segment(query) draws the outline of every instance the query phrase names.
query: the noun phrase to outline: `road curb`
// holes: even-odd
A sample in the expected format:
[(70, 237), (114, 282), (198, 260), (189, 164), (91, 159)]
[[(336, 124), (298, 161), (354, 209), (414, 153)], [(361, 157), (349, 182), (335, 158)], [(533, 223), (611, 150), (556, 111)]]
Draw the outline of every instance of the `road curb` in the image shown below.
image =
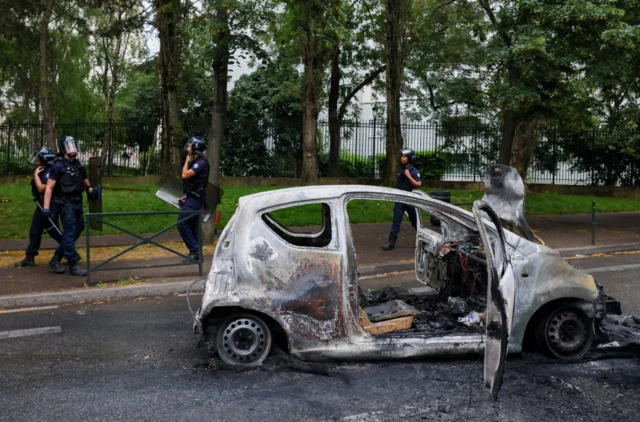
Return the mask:
[(628, 244), (613, 245), (599, 246), (592, 246), (576, 248), (564, 248), (554, 249), (558, 252), (564, 257), (569, 257), (577, 255), (588, 255), (600, 253), (607, 253), (624, 252), (640, 250), (640, 243), (630, 243)]
[[(188, 288), (196, 279), (187, 281), (167, 282), (159, 282), (128, 286), (104, 288), (92, 288), (73, 290), (4, 296), (0, 296), (0, 308), (6, 308), (50, 305), (86, 301), (159, 295), (186, 292)], [(207, 278), (203, 278), (200, 283), (196, 283), (193, 287), (193, 291), (199, 291), (202, 282)]]
[(394, 263), (378, 264), (379, 265), (364, 266), (359, 268), (359, 276), (368, 276), (382, 274), (387, 274), (389, 273), (406, 271), (414, 269), (414, 262), (392, 262)]

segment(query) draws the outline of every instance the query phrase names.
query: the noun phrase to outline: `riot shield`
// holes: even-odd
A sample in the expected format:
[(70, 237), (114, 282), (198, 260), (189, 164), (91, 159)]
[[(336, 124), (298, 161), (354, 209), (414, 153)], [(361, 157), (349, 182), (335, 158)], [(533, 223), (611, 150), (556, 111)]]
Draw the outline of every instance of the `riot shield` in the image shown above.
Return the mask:
[[(98, 187), (99, 194), (95, 195), (93, 199), (89, 198), (89, 213), (102, 213), (101, 179), (102, 172), (101, 171), (101, 157), (92, 157), (89, 159), (88, 170), (88, 176), (90, 184), (94, 187)], [(102, 221), (91, 218), (90, 221), (90, 228), (94, 230), (102, 231)]]
[[(177, 208), (180, 208), (179, 200), (183, 194), (182, 180), (181, 177), (182, 168), (178, 166), (173, 166), (168, 174), (162, 178), (158, 191), (156, 193), (156, 197)], [(205, 191), (206, 199), (201, 220), (206, 223), (211, 216), (216, 205), (220, 203), (223, 191), (218, 186), (208, 183)]]
[(158, 191), (156, 193), (156, 197), (177, 208), (180, 208), (179, 200), (183, 193), (181, 176), (181, 168), (177, 166), (172, 166), (169, 173), (162, 178), (160, 184)]

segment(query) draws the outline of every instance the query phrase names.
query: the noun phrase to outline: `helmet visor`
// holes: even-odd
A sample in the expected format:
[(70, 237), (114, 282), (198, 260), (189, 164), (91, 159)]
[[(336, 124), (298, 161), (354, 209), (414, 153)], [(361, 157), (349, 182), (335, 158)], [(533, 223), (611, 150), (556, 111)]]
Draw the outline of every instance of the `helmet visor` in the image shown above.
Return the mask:
[(37, 151), (34, 151), (31, 155), (28, 160), (30, 164), (35, 164), (36, 160), (37, 160), (39, 155)]
[(78, 154), (80, 152), (76, 142), (75, 139), (71, 138), (72, 137), (69, 137), (65, 138), (62, 144), (64, 148), (65, 153), (73, 156)]

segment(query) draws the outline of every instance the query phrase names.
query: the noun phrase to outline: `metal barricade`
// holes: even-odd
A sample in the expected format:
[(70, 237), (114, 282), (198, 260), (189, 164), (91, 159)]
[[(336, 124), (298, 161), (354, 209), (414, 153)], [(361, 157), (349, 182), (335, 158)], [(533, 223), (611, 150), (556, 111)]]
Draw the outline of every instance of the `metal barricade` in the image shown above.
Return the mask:
[[(87, 285), (91, 285), (91, 273), (98, 271), (108, 271), (130, 269), (139, 269), (163, 267), (183, 266), (197, 264), (199, 268), (199, 276), (202, 277), (202, 263), (203, 259), (202, 246), (202, 236), (201, 211), (161, 211), (157, 212), (131, 212), (109, 213), (91, 213), (85, 214), (86, 234)], [(153, 239), (177, 226), (178, 224), (194, 218), (198, 221), (198, 261), (185, 262), (181, 263), (140, 266), (116, 267), (103, 268), (103, 266), (137, 247), (142, 245), (151, 244), (177, 255), (188, 260), (187, 256), (155, 241)], [(138, 239), (137, 243), (129, 247), (110, 258), (92, 267), (90, 251), (91, 249), (91, 230), (89, 229), (91, 221), (97, 221)], [(161, 215), (177, 215), (184, 214), (188, 216), (155, 233), (148, 237), (144, 237), (105, 220), (104, 217), (150, 216)]]

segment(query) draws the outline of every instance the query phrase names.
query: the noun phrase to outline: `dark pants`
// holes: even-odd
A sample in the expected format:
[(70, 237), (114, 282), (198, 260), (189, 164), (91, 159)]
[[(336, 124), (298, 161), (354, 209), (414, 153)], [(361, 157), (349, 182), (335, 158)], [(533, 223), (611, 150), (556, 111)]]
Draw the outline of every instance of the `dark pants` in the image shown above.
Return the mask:
[(38, 251), (41, 244), (42, 233), (45, 231), (55, 240), (60, 244), (62, 237), (51, 222), (52, 220), (58, 229), (60, 226), (57, 213), (57, 206), (52, 203), (50, 207), (51, 215), (51, 221), (43, 215), (43, 213), (36, 203), (36, 208), (33, 214), (32, 220), (29, 232), (29, 244), (26, 251), (26, 255), (34, 257), (38, 255)]
[[(198, 254), (198, 240), (199, 236), (198, 229), (198, 216), (190, 218), (189, 220), (180, 222), (177, 226), (180, 234), (186, 246), (191, 254)], [(191, 195), (187, 195), (185, 202), (181, 204), (181, 212), (178, 217), (178, 221), (188, 217), (187, 211), (197, 211), (201, 209), (206, 201), (204, 196), (197, 198)]]
[(69, 263), (77, 263), (75, 243), (76, 241), (84, 230), (85, 226), (83, 218), (83, 210), (82, 201), (74, 202), (69, 199), (64, 199), (60, 207), (60, 213), (63, 229), (62, 240), (59, 246), (56, 250), (56, 253), (65, 257)]
[(413, 227), (417, 229), (417, 223), (416, 212), (415, 208), (409, 205), (402, 203), (396, 202), (394, 207), (393, 220), (390, 236), (397, 238), (399, 233), (401, 224), (405, 210), (409, 216), (410, 221)]

